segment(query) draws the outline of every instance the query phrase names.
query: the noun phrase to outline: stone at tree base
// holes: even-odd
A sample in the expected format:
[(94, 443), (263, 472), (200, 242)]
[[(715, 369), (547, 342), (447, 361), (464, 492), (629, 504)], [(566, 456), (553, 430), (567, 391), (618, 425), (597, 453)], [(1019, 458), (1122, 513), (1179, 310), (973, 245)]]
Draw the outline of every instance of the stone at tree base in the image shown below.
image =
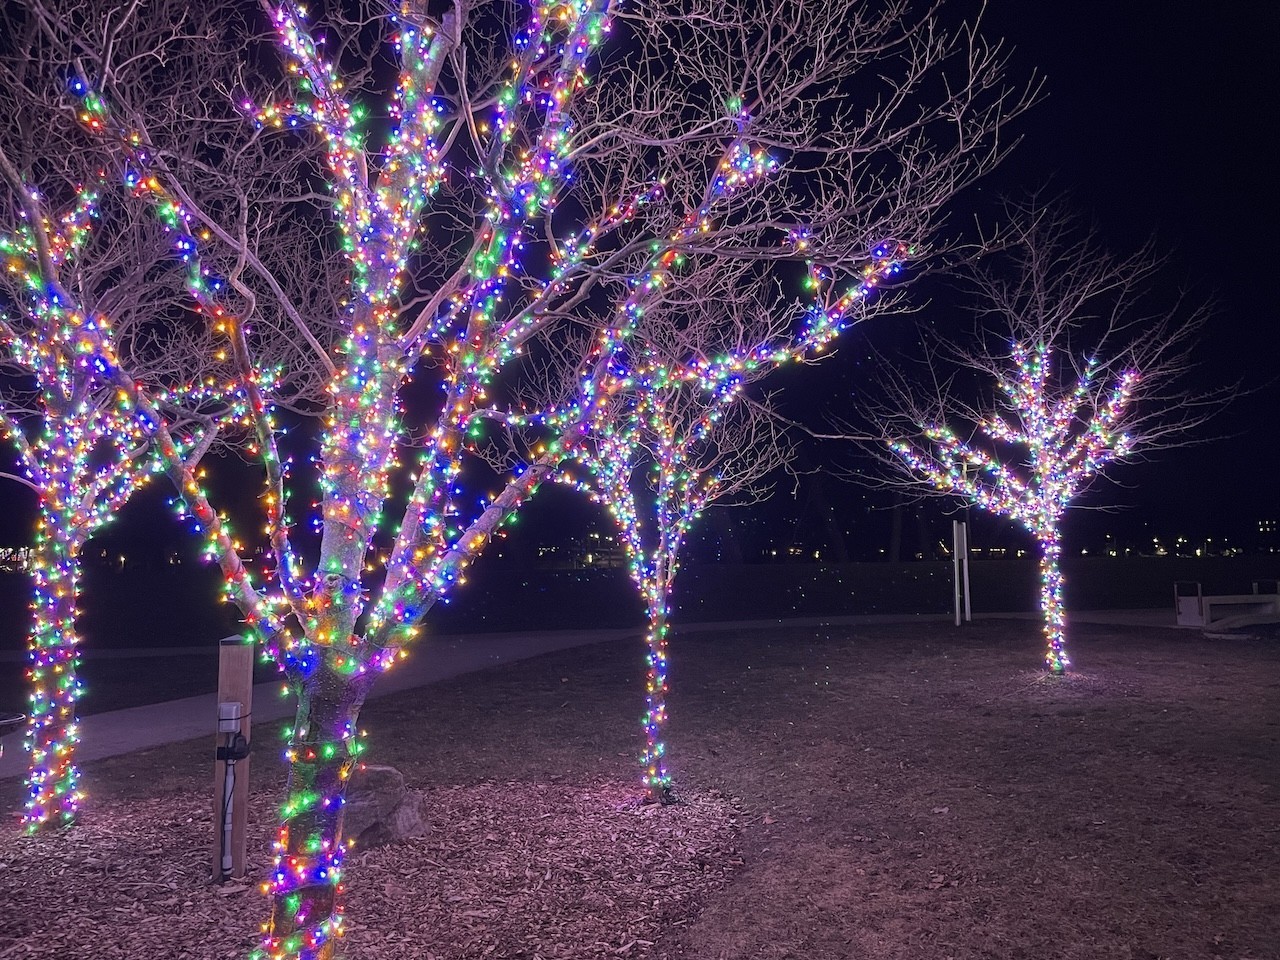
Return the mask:
[(420, 800), (408, 791), (403, 774), (394, 767), (382, 765), (371, 765), (357, 769), (348, 788), (344, 814), (343, 834), (355, 840), (357, 849), (365, 849), (424, 833), (426, 825), (421, 815)]

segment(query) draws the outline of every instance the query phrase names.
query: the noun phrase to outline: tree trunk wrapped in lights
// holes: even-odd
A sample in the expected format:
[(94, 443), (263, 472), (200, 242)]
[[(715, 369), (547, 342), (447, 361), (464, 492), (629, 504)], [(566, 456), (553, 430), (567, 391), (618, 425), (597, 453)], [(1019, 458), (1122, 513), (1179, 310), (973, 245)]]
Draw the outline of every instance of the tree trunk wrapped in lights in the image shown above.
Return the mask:
[[(1006, 88), (1000, 49), (897, 8), (883, 14), (848, 0), (819, 0), (788, 11), (708, 0), (639, 0), (620, 18), (612, 0), (456, 3), (445, 9), (408, 0), (392, 12), (311, 26), (298, 5), (263, 3), (271, 34), (233, 38), (244, 8), (160, 0), (148, 17), (102, 4), (100, 31), (64, 21), (42, 0), (26, 0), (51, 74), (70, 75), (85, 138), (114, 155), (137, 199), (173, 232), (175, 256), (187, 265), (188, 294), (221, 337), (246, 389), (263, 476), (269, 576), (251, 579), (225, 520), (160, 429), (155, 440), (253, 636), (282, 666), (300, 701), (264, 957), (331, 957), (340, 924), (341, 813), (352, 724), (372, 678), (402, 657), (435, 603), (449, 595), (499, 528), (564, 458), (575, 451), (635, 384), (628, 345), (647, 312), (688, 298), (692, 279), (722, 272), (781, 326), (792, 318), (794, 274), (775, 265), (808, 262), (821, 304), (804, 321), (805, 350), (690, 358), (701, 380), (719, 385), (762, 363), (803, 357), (873, 310), (893, 308), (895, 297), (866, 298), (901, 251), (871, 249), (884, 237), (927, 240), (945, 201), (1001, 158), (999, 125), (1028, 106), (1036, 91)], [(530, 440), (491, 495), (463, 488), (463, 464), (488, 450), (494, 424), (517, 424)], [(312, 465), (320, 493), (312, 532), (289, 516)], [(318, 418), (318, 444), (301, 456), (306, 431), (284, 438), (281, 409)], [(382, 515), (409, 451), (408, 501), (391, 525)], [(434, 380), (438, 394), (412, 385)]]
[(1046, 645), (1046, 663), (1052, 673), (1063, 673), (1070, 664), (1065, 651), (1065, 615), (1063, 603), (1063, 577), (1061, 571), (1061, 546), (1055, 530), (1041, 532), (1037, 537), (1040, 552), (1039, 567), (1041, 580), (1040, 609), (1043, 620)]
[(362, 749), (356, 721), (375, 674), (336, 673), (322, 660), (299, 688), (297, 716), (286, 756), (289, 761), (289, 795), (281, 811), (281, 825), (276, 847), (276, 860), (270, 888), (278, 901), (262, 947), (269, 954), (325, 956), (341, 933), (342, 915), (343, 823), (342, 806), (347, 784)]
[[(926, 483), (934, 492), (956, 495), (985, 511), (1014, 520), (1036, 539), (1041, 577), (1040, 605), (1049, 671), (1062, 675), (1071, 664), (1066, 650), (1061, 531), (1063, 514), (1099, 473), (1136, 452), (1166, 446), (1205, 420), (1223, 394), (1194, 396), (1180, 385), (1190, 363), (1190, 339), (1206, 315), (1203, 307), (1183, 311), (1180, 304), (1164, 313), (1144, 313), (1142, 301), (1159, 264), (1149, 245), (1129, 258), (1116, 258), (1100, 249), (1092, 232), (1081, 230), (1059, 204), (1046, 208), (1036, 200), (1007, 207), (1010, 235), (1003, 255), (1010, 265), (985, 265), (971, 272), (980, 316), (1005, 321), (1002, 330), (980, 328), (972, 340), (945, 339), (930, 355), (930, 389), (915, 387), (903, 379), (886, 384), (892, 400), (873, 416), (892, 455), (885, 460), (901, 475)], [(975, 372), (995, 389), (989, 398), (974, 400), (959, 396), (957, 370)]]
[(669, 627), (667, 620), (667, 596), (665, 592), (660, 598), (650, 598), (647, 605), (648, 625), (646, 632), (646, 708), (643, 720), (646, 737), (646, 744), (641, 759), (646, 797), (653, 802), (670, 803), (674, 798), (672, 778), (667, 767), (662, 732), (667, 720), (667, 638)]
[(81, 796), (74, 752), (79, 741), (76, 703), (82, 691), (78, 675), (79, 643), (75, 625), (79, 580), (79, 545), (68, 541), (67, 533), (75, 528), (42, 508), (32, 552), (33, 588), (28, 677), (30, 710), (24, 744), (28, 757), (28, 799), (23, 821), (31, 829), (73, 822)]

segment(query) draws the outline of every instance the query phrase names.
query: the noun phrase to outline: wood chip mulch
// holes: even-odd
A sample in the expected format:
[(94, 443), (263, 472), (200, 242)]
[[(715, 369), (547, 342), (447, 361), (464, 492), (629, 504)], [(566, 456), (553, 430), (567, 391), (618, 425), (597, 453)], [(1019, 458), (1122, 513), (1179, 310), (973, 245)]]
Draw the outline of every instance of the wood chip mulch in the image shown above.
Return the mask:
[[(737, 801), (712, 792), (669, 807), (639, 805), (634, 785), (484, 783), (420, 790), (429, 825), (426, 835), (348, 856), (348, 929), (342, 956), (370, 960), (412, 960), (646, 958), (661, 930), (686, 923), (740, 863)], [(0, 959), (107, 960), (159, 957), (165, 960), (240, 960), (246, 955), (269, 905), (256, 884), (269, 865), (273, 797), (263, 794), (252, 799), (251, 882), (218, 886), (208, 882), (213, 827), (207, 798), (189, 794), (174, 798), (87, 807), (82, 824), (62, 834), (6, 838), (0, 849)]]

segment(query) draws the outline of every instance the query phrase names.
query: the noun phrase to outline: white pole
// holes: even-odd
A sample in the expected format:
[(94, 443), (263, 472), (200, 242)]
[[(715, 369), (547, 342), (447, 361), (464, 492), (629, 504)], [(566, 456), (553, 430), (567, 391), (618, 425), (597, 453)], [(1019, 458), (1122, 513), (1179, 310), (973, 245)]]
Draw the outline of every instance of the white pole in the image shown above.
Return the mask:
[(963, 570), (964, 619), (967, 623), (972, 620), (971, 609), (970, 578), (969, 573), (969, 557), (967, 521), (960, 524), (962, 546), (961, 551)]
[(962, 586), (960, 577), (961, 535), (962, 524), (959, 520), (953, 520), (953, 578), (954, 622), (957, 627), (961, 625), (961, 612)]

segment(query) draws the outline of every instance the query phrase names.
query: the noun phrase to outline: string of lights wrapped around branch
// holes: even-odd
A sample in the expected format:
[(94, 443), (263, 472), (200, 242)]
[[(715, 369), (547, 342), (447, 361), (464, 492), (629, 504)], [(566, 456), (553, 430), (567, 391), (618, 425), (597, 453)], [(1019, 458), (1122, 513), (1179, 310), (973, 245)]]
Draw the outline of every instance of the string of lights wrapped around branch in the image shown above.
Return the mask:
[[(34, 422), (40, 433), (29, 438), (30, 415), (14, 415), (0, 401), (0, 424), (18, 452), (22, 469), (39, 493), (39, 515), (32, 554), (32, 626), (29, 645), (30, 714), (25, 739), (29, 763), (24, 823), (29, 831), (73, 822), (82, 798), (74, 757), (79, 738), (75, 704), (83, 692), (78, 676), (79, 640), (75, 625), (79, 580), (79, 556), (82, 545), (163, 468), (150, 443), (155, 424), (128, 393), (112, 387), (111, 376), (119, 367), (112, 344), (113, 332), (109, 320), (83, 309), (63, 288), (56, 273), (83, 249), (96, 218), (100, 196), (97, 187), (81, 188), (65, 214), (52, 220), (45, 216), (38, 192), (30, 189), (27, 204), (37, 211), (12, 234), (0, 234), (0, 256), (27, 294), (28, 328), (9, 321), (0, 326), (0, 339), (9, 359), (31, 376), (36, 388)], [(232, 388), (212, 380), (155, 392), (159, 404), (199, 409), (213, 398), (225, 398)]]
[[(543, 318), (535, 308), (500, 323), (498, 317), (508, 279), (517, 273), (527, 226), (536, 213), (553, 209), (563, 179), (573, 123), (566, 108), (572, 95), (584, 86), (586, 58), (609, 31), (608, 4), (585, 2), (571, 5), (545, 4), (533, 8), (528, 26), (516, 36), (512, 78), (499, 93), (492, 127), (496, 132), (495, 147), (506, 144), (514, 134), (513, 109), (518, 105), (544, 111), (539, 135), (511, 169), (502, 172), (490, 190), (488, 212), (468, 282), (442, 312), (461, 332), (448, 339), (443, 351), (448, 362), (443, 412), (418, 466), (404, 523), (389, 561), (382, 595), (371, 613), (367, 631), (385, 650), (399, 650), (416, 635), (418, 622), (430, 604), (449, 595), (465, 567), (489, 538), (482, 518), (468, 533), (447, 523), (468, 441), (471, 412), (483, 401), (496, 373), (522, 350), (523, 343)], [(556, 292), (565, 283), (568, 271), (583, 261), (595, 237), (630, 217), (652, 192), (650, 188), (583, 231), (576, 242), (566, 245), (539, 300)], [(546, 76), (534, 76), (532, 66), (556, 49), (560, 64)], [(538, 475), (525, 472), (523, 495), (533, 491)], [(516, 490), (509, 498), (511, 511), (518, 507), (523, 494)]]
[[(233, 350), (242, 349), (246, 326), (221, 303), (226, 280), (205, 269), (200, 258), (200, 244), (210, 238), (209, 231), (199, 228), (192, 213), (166, 189), (153, 170), (151, 156), (141, 136), (116, 122), (105, 99), (83, 78), (72, 79), (70, 88), (81, 100), (79, 120), (90, 133), (121, 148), (125, 161), (121, 175), (125, 186), (136, 197), (148, 203), (160, 224), (171, 234), (174, 256), (185, 267), (186, 287), (198, 311), (208, 314), (214, 331), (226, 336)], [(214, 511), (196, 475), (182, 460), (176, 447), (167, 460), (167, 469), (180, 492), (171, 502), (181, 518), (191, 517), (194, 530), (203, 537), (205, 560), (216, 560), (223, 566), (225, 599), (234, 601), (243, 613), (247, 642), (258, 643), (279, 663), (283, 658), (280, 651), (291, 647), (289, 632), (275, 610), (283, 603), (280, 597), (263, 596), (235, 552), (237, 546), (227, 516)], [(265, 398), (284, 371), (259, 369), (246, 362), (239, 362), (238, 381), (226, 385), (226, 397), (236, 403), (240, 422), (254, 430), (258, 438), (257, 450), (269, 477), (281, 475), (282, 468), (276, 455), (270, 409)], [(286, 526), (279, 499), (268, 490), (263, 499), (268, 511), (266, 528), (274, 546)], [(286, 572), (292, 570), (292, 563), (280, 564)]]
[[(491, 532), (487, 517), (513, 511), (541, 474), (521, 474), (465, 533), (447, 520), (474, 411), (495, 376), (541, 320), (535, 309), (504, 320), (502, 309), (509, 279), (520, 271), (528, 223), (554, 207), (565, 175), (572, 128), (568, 104), (586, 82), (586, 59), (608, 31), (610, 3), (582, 0), (570, 3), (535, 3), (515, 41), (510, 80), (499, 91), (491, 121), (494, 153), (479, 160), (491, 194), (466, 282), (408, 343), (401, 339), (397, 306), (402, 278), (425, 203), (445, 174), (435, 139), (444, 105), (429, 96), (442, 33), (403, 24), (396, 49), (404, 67), (395, 97), (393, 137), (376, 187), (370, 187), (360, 110), (349, 102), (333, 67), (322, 59), (298, 8), (286, 3), (273, 16), (296, 88), (293, 102), (243, 108), (256, 122), (309, 131), (320, 139), (333, 192), (333, 212), (351, 268), (346, 337), (332, 353), (335, 362), (319, 459), (325, 562), (313, 580), (294, 574), (288, 556), (274, 548), (285, 584), (279, 594), (252, 606), (258, 591), (229, 583), (238, 603), (271, 622), (249, 627), (266, 632), (299, 691), (332, 679), (342, 689), (343, 709), (308, 719), (302, 704), (289, 753), (292, 786), (277, 844), (277, 868), (267, 886), (277, 905), (275, 920), (262, 939), (261, 957), (311, 957), (325, 954), (341, 931), (341, 910), (321, 906), (339, 899), (343, 846), (334, 828), (347, 774), (361, 748), (354, 718), (372, 677), (399, 659), (429, 604), (447, 595)], [(744, 134), (733, 140), (714, 174), (707, 200), (675, 233), (656, 244), (650, 263), (602, 334), (581, 378), (582, 401), (544, 455), (547, 465), (571, 449), (566, 436), (587, 431), (594, 410), (632, 381), (617, 361), (651, 298), (658, 296), (690, 243), (710, 229), (715, 206), (767, 177), (778, 164)], [(430, 341), (445, 363), (445, 402), (420, 464), (378, 599), (360, 637), (348, 630), (363, 609), (362, 561), (376, 529), (402, 429), (396, 390), (408, 378), (413, 348)], [(580, 242), (566, 245), (543, 290), (553, 294), (588, 256), (596, 237), (625, 221), (662, 188), (654, 183), (583, 231)], [(139, 182), (160, 207), (168, 199), (175, 229), (193, 262), (203, 237), (182, 205), (139, 163)], [(813, 318), (805, 346), (740, 360), (757, 365), (800, 355), (838, 330), (859, 294)], [(219, 554), (232, 549), (225, 521), (210, 513), (201, 489), (185, 489)], [(538, 120), (539, 131), (509, 166), (485, 164), (514, 144), (520, 109)], [(192, 295), (226, 327), (234, 345), (243, 328), (233, 317), (217, 316), (218, 291), (203, 271)], [(254, 409), (262, 449), (274, 451), (268, 409)], [(284, 530), (289, 524), (280, 501), (269, 503), (268, 528)], [(298, 616), (302, 636), (291, 636), (279, 626), (290, 611)], [(89, 109), (86, 125), (105, 127), (101, 114)], [(336, 765), (335, 778), (316, 777)]]
[[(1055, 674), (1064, 673), (1071, 664), (1066, 652), (1060, 529), (1063, 512), (1096, 473), (1132, 450), (1132, 438), (1121, 430), (1139, 374), (1131, 369), (1120, 372), (1108, 388), (1099, 387), (1097, 362), (1090, 358), (1069, 389), (1056, 387), (1052, 374), (1050, 346), (1014, 343), (1010, 353), (1012, 371), (999, 382), (1005, 414), (994, 414), (977, 424), (978, 434), (986, 438), (986, 447), (962, 440), (948, 424), (919, 424), (928, 446), (920, 447), (904, 440), (891, 440), (888, 445), (910, 471), (931, 483), (938, 490), (959, 495), (985, 511), (1017, 521), (1036, 538), (1041, 554), (1040, 606), (1044, 619), (1047, 667)], [(1026, 460), (1008, 461), (999, 456), (1000, 445), (1012, 446), (1023, 452)]]

